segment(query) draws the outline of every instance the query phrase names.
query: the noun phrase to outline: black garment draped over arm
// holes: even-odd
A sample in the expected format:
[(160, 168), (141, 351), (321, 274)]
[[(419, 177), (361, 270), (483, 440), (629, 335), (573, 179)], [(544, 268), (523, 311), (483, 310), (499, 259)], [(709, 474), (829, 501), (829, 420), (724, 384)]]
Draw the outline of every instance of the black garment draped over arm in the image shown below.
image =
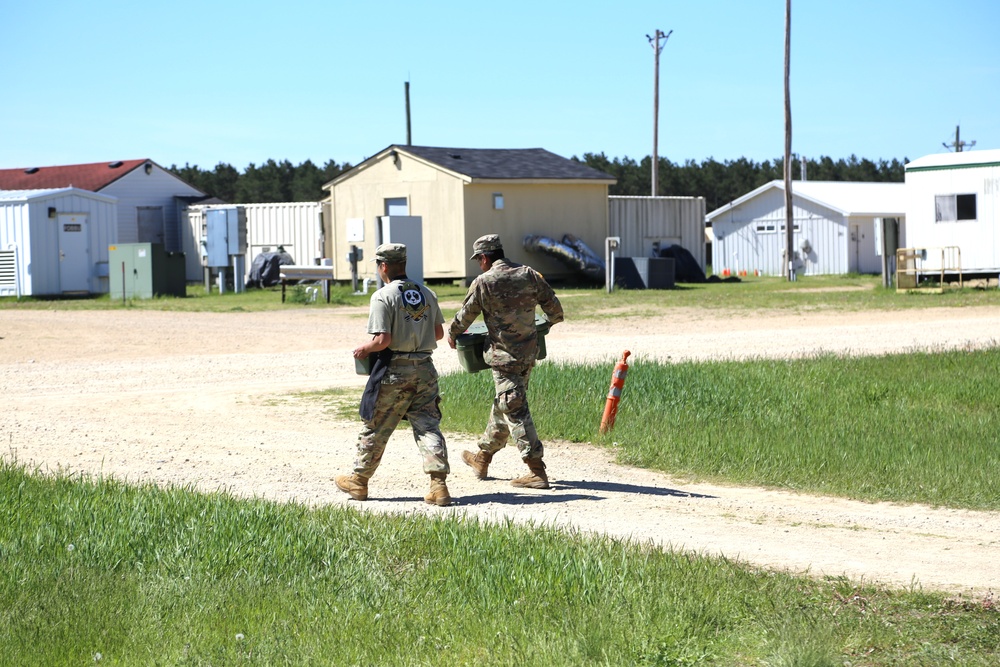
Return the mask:
[(378, 352), (370, 353), (369, 358), (374, 357), (371, 368), (371, 372), (361, 399), (359, 410), (360, 417), (367, 422), (373, 418), (375, 406), (381, 382), (388, 368), (393, 352), (388, 348)]

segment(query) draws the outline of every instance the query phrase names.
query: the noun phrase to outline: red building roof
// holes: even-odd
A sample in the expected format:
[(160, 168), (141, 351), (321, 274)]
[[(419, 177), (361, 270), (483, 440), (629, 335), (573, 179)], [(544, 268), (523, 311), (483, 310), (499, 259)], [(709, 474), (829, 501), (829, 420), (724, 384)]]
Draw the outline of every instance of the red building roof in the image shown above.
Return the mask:
[(59, 166), (7, 169), (0, 169), (0, 190), (23, 190), (72, 187), (98, 192), (120, 178), (147, 163), (153, 164), (149, 159), (137, 159), (121, 161)]

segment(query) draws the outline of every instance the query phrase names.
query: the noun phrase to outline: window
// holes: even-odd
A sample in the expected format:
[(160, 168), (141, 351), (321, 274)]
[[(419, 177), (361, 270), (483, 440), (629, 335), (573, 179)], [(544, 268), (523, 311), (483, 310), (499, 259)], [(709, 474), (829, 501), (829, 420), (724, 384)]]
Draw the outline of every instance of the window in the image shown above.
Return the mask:
[(504, 198), (502, 193), (493, 193), (493, 208), (496, 210), (500, 210), (504, 209)]
[[(785, 224), (781, 224), (780, 227), (772, 223), (756, 225), (755, 231), (759, 234), (768, 233), (774, 233), (780, 229), (780, 231), (784, 232), (786, 228)], [(800, 232), (800, 223), (793, 223), (793, 232)]]
[(977, 220), (977, 203), (976, 194), (960, 194), (956, 195), (935, 195), (935, 222), (948, 222), (972, 220)]

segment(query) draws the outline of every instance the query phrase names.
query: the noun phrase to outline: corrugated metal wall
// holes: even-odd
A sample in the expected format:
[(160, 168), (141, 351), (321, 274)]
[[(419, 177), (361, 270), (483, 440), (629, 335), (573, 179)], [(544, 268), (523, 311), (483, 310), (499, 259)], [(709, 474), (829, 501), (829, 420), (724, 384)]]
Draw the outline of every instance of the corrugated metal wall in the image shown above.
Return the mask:
[[(621, 237), (621, 245), (616, 254), (623, 257), (650, 257), (653, 253), (653, 243), (658, 242), (664, 247), (670, 244), (677, 244), (689, 251), (704, 271), (705, 267), (705, 200), (701, 197), (669, 197), (609, 196), (609, 236)], [(593, 249), (603, 255), (604, 250), (602, 246)]]
[[(0, 202), (0, 245), (5, 249), (16, 243), (18, 251), (18, 276), (23, 296), (57, 295), (64, 291), (88, 291), (92, 293), (107, 293), (109, 286), (106, 270), (109, 254), (108, 246), (117, 242), (117, 204), (112, 200), (76, 194), (61, 194), (32, 198), (25, 202)], [(60, 243), (58, 217), (51, 219), (47, 213), (50, 206), (59, 214), (84, 214), (87, 219), (87, 238), (89, 257), (89, 273), (86, 284), (61, 286), (60, 281)]]
[[(755, 270), (764, 275), (784, 275), (782, 260), (786, 243), (784, 231), (785, 220), (784, 193), (780, 190), (774, 190), (748, 201), (713, 222), (714, 241), (713, 256), (713, 272), (720, 276), (727, 268), (731, 272), (746, 271), (751, 275)], [(793, 232), (793, 248), (803, 261), (802, 270), (806, 275), (839, 274), (848, 272), (847, 229), (842, 215), (811, 203), (795, 198), (793, 202), (793, 223), (798, 229)], [(808, 246), (809, 253), (803, 252), (803, 246)]]
[[(238, 204), (245, 208), (247, 220), (247, 241), (246, 268), (249, 273), (254, 258), (262, 252), (275, 250), (281, 244), (298, 265), (315, 265), (323, 256), (321, 218), (322, 205), (318, 202), (289, 202), (282, 203)], [(200, 241), (206, 210), (214, 207), (204, 205), (188, 206), (186, 214), (187, 222), (183, 230), (183, 247), (186, 257), (186, 278), (190, 281), (202, 280), (204, 275), (201, 260)]]

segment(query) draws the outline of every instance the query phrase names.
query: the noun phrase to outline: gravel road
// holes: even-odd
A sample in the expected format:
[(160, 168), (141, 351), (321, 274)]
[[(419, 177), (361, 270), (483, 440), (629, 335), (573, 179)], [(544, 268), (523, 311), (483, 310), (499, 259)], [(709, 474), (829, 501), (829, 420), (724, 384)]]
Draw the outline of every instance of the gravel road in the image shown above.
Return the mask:
[[(364, 379), (355, 374), (350, 351), (364, 335), (364, 308), (305, 308), (263, 313), (174, 313), (143, 311), (0, 310), (0, 383), (5, 403), (0, 422), (5, 456), (44, 471), (70, 471), (308, 504), (348, 504), (364, 511), (459, 515), (550, 525), (621, 537), (671, 548), (728, 557), (771, 568), (982, 596), (1000, 584), (1000, 514), (881, 503), (875, 504), (775, 490), (685, 483), (661, 474), (617, 465), (609, 451), (586, 444), (545, 441), (552, 491), (515, 490), (508, 483), (523, 467), (513, 447), (497, 455), (488, 481), (477, 481), (459, 459), (460, 450), (474, 446), (474, 436), (447, 433), (453, 471), (447, 483), (457, 502), (447, 509), (423, 504), (427, 481), (408, 430), (395, 434), (370, 488), (370, 501), (359, 504), (336, 490), (329, 477), (350, 468), (358, 424), (331, 418), (316, 401), (297, 398), (296, 392), (340, 386), (361, 389)], [(547, 339), (549, 358), (607, 360), (610, 366), (625, 348), (637, 359), (713, 359), (799, 356), (816, 353), (867, 354), (996, 344), (1000, 329), (1000, 308), (935, 308), (905, 313), (864, 312), (760, 313), (739, 316), (695, 309), (668, 309), (661, 318), (572, 321), (572, 303), (565, 303), (570, 320), (554, 328)], [(459, 371), (456, 353), (444, 346), (434, 355), (440, 373)]]

